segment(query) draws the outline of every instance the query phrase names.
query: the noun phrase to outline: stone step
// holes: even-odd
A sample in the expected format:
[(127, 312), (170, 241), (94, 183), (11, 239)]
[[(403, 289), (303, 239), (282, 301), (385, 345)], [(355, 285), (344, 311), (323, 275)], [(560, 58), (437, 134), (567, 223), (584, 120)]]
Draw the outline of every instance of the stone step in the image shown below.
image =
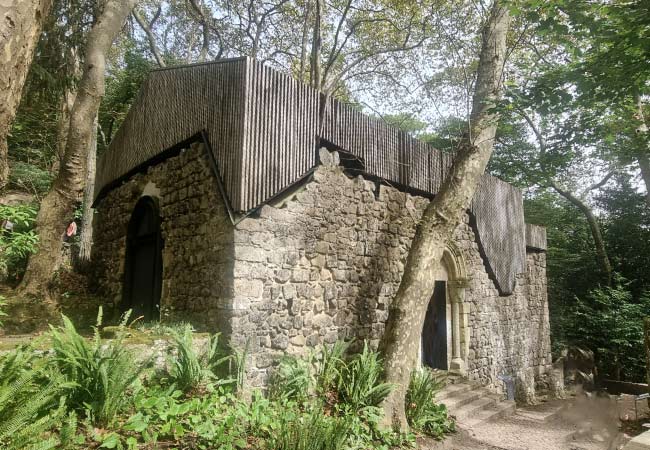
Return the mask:
[(460, 392), (456, 391), (454, 395), (446, 397), (440, 402), (446, 405), (449, 410), (453, 411), (458, 409), (463, 406), (481, 398), (487, 397), (489, 393), (486, 390), (478, 388), (474, 388), (476, 389), (471, 389)]
[(458, 419), (458, 424), (464, 428), (471, 428), (482, 423), (501, 417), (507, 416), (515, 412), (516, 406), (515, 402), (510, 400), (503, 400), (495, 403), (481, 410), (477, 410), (470, 416), (466, 416), (462, 419)]
[(481, 397), (457, 408), (451, 410), (450, 413), (455, 417), (458, 422), (464, 423), (466, 419), (476, 417), (478, 412), (489, 408), (496, 405), (497, 401), (493, 398), (489, 397)]
[(459, 383), (457, 384), (451, 384), (446, 386), (446, 387), (436, 394), (436, 401), (444, 403), (444, 400), (448, 398), (453, 397), (474, 389), (474, 386), (467, 383)]

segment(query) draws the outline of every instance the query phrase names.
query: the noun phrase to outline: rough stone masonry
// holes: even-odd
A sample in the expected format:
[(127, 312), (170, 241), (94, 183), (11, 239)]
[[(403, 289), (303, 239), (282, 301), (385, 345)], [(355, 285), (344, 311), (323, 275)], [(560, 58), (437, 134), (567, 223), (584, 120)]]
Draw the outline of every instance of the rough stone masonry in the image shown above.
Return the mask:
[[(308, 181), (234, 225), (230, 220), (202, 144), (197, 144), (133, 177), (107, 194), (97, 207), (94, 254), (95, 274), (101, 289), (115, 306), (121, 302), (127, 227), (134, 206), (140, 197), (148, 194), (158, 200), (164, 244), (161, 319), (190, 321), (200, 330), (218, 331), (234, 348), (248, 346), (247, 376), (251, 386), (263, 386), (280, 354), (304, 354), (315, 347), (350, 338), (376, 346), (382, 334), (391, 299), (398, 288), (409, 246), (427, 199), (358, 177), (350, 177), (339, 164), (337, 154), (321, 150), (321, 163)], [(469, 213), (455, 234), (452, 252), (464, 273), (463, 280), (448, 280), (458, 286), (459, 298), (455, 329), (466, 376), (498, 391), (503, 389), (499, 374), (517, 377), (517, 395), (521, 401), (534, 402), (536, 384), (546, 383), (552, 369), (546, 284), (546, 253), (528, 248), (526, 272), (518, 275), (515, 293), (501, 297), (485, 268)]]

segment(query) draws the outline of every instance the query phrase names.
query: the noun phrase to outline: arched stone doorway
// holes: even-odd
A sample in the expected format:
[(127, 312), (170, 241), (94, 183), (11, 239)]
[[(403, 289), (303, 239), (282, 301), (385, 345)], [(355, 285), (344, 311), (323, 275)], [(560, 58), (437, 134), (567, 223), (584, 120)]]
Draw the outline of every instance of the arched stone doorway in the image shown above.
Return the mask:
[(143, 316), (145, 320), (160, 320), (160, 302), (162, 282), (162, 249), (161, 224), (158, 206), (156, 200), (149, 196), (143, 196), (137, 203), (134, 209), (128, 226), (124, 282), (123, 291), (123, 310), (132, 309), (132, 317)]
[(466, 371), (466, 361), (469, 344), (469, 305), (465, 303), (465, 289), (467, 285), (467, 279), (465, 265), (462, 255), (454, 246), (448, 246), (444, 252), (440, 269), (435, 275), (436, 279), (434, 291), (430, 300), (423, 325), (420, 356), (422, 364), (434, 369), (449, 370), (464, 375)]

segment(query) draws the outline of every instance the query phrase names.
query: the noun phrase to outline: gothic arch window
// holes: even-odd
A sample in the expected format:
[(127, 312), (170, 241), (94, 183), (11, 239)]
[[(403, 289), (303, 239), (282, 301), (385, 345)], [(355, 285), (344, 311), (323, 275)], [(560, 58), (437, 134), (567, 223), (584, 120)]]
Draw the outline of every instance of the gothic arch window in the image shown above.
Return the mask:
[(160, 303), (162, 283), (162, 249), (161, 222), (157, 202), (153, 197), (143, 196), (135, 206), (128, 226), (123, 295), (123, 310), (132, 309), (132, 318), (143, 316), (145, 320), (160, 320)]

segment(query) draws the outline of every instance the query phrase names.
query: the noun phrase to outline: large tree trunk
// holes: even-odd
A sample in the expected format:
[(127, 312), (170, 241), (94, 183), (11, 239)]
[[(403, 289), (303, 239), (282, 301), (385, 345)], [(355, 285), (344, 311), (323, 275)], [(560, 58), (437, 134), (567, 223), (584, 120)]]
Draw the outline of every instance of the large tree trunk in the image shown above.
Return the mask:
[(77, 93), (76, 88), (67, 88), (60, 100), (57, 122), (57, 133), (56, 152), (52, 163), (51, 170), (53, 177), (57, 177), (61, 162), (64, 158), (70, 124), (70, 117)]
[(94, 210), (92, 206), (94, 195), (96, 168), (97, 138), (98, 118), (96, 117), (94, 123), (94, 129), (92, 139), (88, 149), (85, 186), (83, 201), (83, 209), (77, 268), (80, 272), (86, 272), (90, 263), (93, 238), (93, 222)]
[(101, 99), (104, 94), (105, 56), (135, 4), (137, 0), (107, 0), (98, 19), (88, 34), (85, 52), (84, 70), (79, 85), (78, 93), (71, 113), (70, 126), (65, 153), (57, 176), (50, 191), (42, 202), (37, 219), (37, 231), (39, 235), (39, 249), (30, 259), (25, 275), (20, 287), (22, 293), (40, 296), (48, 296), (49, 283), (60, 267), (62, 259), (62, 239), (65, 229), (72, 219), (75, 207), (81, 199), (85, 182), (87, 153), (95, 128), (95, 122)]
[(411, 245), (400, 286), (391, 306), (381, 346), (385, 362), (386, 381), (394, 384), (395, 388), (384, 404), (385, 420), (403, 429), (407, 427), (404, 405), (405, 397), (411, 372), (415, 366), (425, 313), (434, 287), (435, 273), (440, 263), (444, 249), (466, 213), (477, 186), (493, 151), (498, 118), (494, 108), (500, 96), (503, 71), (506, 55), (506, 38), (510, 21), (508, 10), (501, 1), (495, 0), (482, 37), (482, 46), (470, 121), (470, 134), (464, 137), (449, 174), (439, 192), (425, 210)]
[(6, 0), (0, 3), (0, 190), (6, 186), (9, 174), (7, 138), (12, 126), (20, 100), (23, 88), (41, 32), (44, 19), (49, 12), (52, 0)]
[(562, 196), (581, 211), (587, 220), (594, 243), (596, 254), (596, 259), (602, 273), (607, 286), (611, 286), (612, 278), (612, 268), (605, 245), (600, 226), (590, 207), (584, 202), (570, 192), (562, 188), (553, 182), (552, 187)]

